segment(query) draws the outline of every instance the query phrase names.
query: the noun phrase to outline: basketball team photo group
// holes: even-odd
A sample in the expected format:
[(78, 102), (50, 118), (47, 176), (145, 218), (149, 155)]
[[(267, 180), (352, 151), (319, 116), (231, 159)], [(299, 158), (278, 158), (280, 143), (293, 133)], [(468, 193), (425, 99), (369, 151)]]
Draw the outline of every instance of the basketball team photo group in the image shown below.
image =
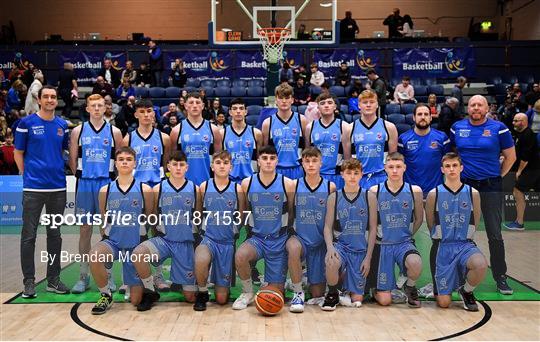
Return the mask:
[(24, 16), (15, 9), (1, 21), (0, 76), (0, 197), (1, 340), (540, 340), (540, 61), (540, 1), (441, 1), (263, 0), (157, 1), (151, 4), (129, 1), (88, 4), (61, 1), (55, 9), (33, 0), (19, 6), (44, 17), (33, 27), (24, 27)]

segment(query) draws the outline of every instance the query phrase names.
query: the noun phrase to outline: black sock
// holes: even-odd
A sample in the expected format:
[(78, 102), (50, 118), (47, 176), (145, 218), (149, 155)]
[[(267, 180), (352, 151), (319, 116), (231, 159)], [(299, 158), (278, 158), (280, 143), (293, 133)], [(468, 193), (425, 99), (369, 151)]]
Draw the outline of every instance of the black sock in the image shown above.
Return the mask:
[(329, 291), (328, 293), (333, 295), (338, 293), (338, 286), (336, 285), (329, 285)]

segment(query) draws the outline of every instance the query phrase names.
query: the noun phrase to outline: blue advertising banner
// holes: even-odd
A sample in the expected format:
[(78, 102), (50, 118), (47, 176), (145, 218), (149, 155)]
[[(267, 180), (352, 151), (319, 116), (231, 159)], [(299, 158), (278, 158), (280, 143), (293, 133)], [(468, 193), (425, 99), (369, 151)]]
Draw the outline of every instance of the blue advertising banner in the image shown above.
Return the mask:
[(459, 76), (475, 77), (475, 64), (474, 49), (470, 47), (464, 48), (449, 48), (427, 49), (394, 49), (393, 60), (393, 77), (400, 78), (406, 75), (410, 77), (420, 78), (425, 77), (446, 77), (451, 78)]
[(175, 59), (179, 58), (183, 60), (188, 77), (193, 78), (199, 77), (204, 78), (228, 78), (233, 76), (233, 60), (231, 51), (187, 51), (165, 52), (164, 57), (165, 66), (166, 70), (171, 70), (175, 63)]
[(117, 51), (106, 52), (98, 51), (61, 51), (59, 54), (59, 65), (61, 66), (66, 62), (71, 62), (73, 65), (75, 74), (77, 78), (77, 83), (80, 85), (92, 85), (95, 83), (97, 76), (103, 65), (103, 59), (108, 58), (112, 59), (113, 67), (121, 71), (125, 66), (127, 57), (125, 52)]
[(34, 52), (26, 51), (0, 51), (0, 69), (4, 74), (4, 76), (7, 80), (14, 64), (14, 62), (18, 62), (26, 67), (30, 62), (35, 62), (35, 56)]
[(243, 51), (237, 50), (235, 61), (236, 77), (241, 78), (259, 78), (266, 77), (266, 72), (267, 64), (264, 60), (262, 51)]
[(313, 56), (313, 60), (318, 66), (319, 70), (325, 74), (325, 77), (333, 77), (336, 73), (342, 62), (346, 62), (349, 67), (351, 72), (352, 78), (366, 78), (365, 74), (369, 68), (373, 68), (377, 70), (381, 60), (381, 52), (377, 50), (349, 49), (331, 49), (327, 50), (315, 50)]
[(22, 225), (22, 209), (23, 183), (22, 176), (1, 176), (0, 179), (1, 199), (0, 226)]

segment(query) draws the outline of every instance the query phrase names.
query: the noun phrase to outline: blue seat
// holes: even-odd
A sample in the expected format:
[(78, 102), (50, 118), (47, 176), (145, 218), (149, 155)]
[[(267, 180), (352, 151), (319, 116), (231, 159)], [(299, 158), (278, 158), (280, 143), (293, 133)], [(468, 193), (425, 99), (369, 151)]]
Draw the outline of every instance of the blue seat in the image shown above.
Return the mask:
[(264, 96), (263, 89), (261, 86), (248, 86), (247, 91), (247, 96), (250, 97), (260, 97)]
[(414, 85), (415, 98), (417, 96), (425, 96), (429, 94), (427, 92), (428, 90), (427, 86), (421, 85)]
[(348, 110), (348, 105), (344, 104), (343, 104), (339, 106), (340, 112), (342, 113), (346, 113), (350, 112)]
[(345, 113), (343, 113), (344, 120), (348, 123), (351, 123), (353, 120), (352, 115)]
[(312, 96), (312, 98), (316, 98), (319, 94), (320, 95), (322, 90), (321, 87), (316, 86), (312, 85), (308, 88), (310, 88), (310, 92)]
[(387, 115), (387, 120), (395, 124), (405, 123), (405, 116), (402, 114), (389, 114), (391, 115)]
[(160, 111), (161, 109), (161, 113), (162, 115), (167, 112), (168, 112), (168, 105), (164, 105), (166, 106), (161, 106)]
[(359, 114), (352, 114), (352, 122), (356, 121), (356, 120), (360, 119), (361, 115)]
[(251, 126), (255, 126), (257, 124), (259, 117), (258, 113), (257, 115), (247, 115), (246, 118), (246, 123)]
[(345, 88), (341, 86), (331, 86), (329, 89), (330, 93), (336, 96), (337, 97), (342, 97), (346, 96), (345, 92)]
[(247, 87), (248, 83), (246, 80), (240, 79), (235, 79), (234, 81), (233, 79), (232, 85), (233, 87), (237, 86), (242, 87)]
[(180, 88), (176, 87), (168, 87), (165, 89), (166, 95), (165, 93), (165, 97), (170, 98), (177, 98), (180, 96), (181, 90)]
[(231, 91), (230, 87), (225, 87), (221, 86), (223, 87), (218, 87), (214, 88), (214, 95), (217, 97), (226, 97), (230, 96)]
[(188, 93), (195, 92), (196, 92), (198, 88), (189, 86), (185, 86), (187, 87), (182, 88), (182, 90), (186, 90)]
[(433, 93), (436, 95), (440, 96), (444, 95), (444, 88), (442, 85), (438, 84), (433, 84), (435, 85), (430, 85), (428, 88), (429, 93)]
[(410, 114), (414, 112), (414, 109), (416, 105), (412, 103), (408, 103), (406, 104), (402, 104), (401, 107), (401, 113), (404, 114)]
[(530, 84), (535, 82), (535, 79), (533, 75), (529, 74), (521, 77), (519, 77), (519, 81), (522, 83), (525, 83)]
[(259, 79), (253, 79), (248, 81), (248, 87), (263, 87), (265, 83), (263, 80)]
[(234, 97), (244, 97), (246, 94), (246, 88), (244, 87), (237, 86), (233, 86), (231, 89), (231, 96)]
[(148, 88), (144, 87), (136, 87), (135, 90), (135, 97), (140, 98), (146, 98), (149, 96), (149, 92)]
[(307, 105), (300, 105), (302, 106), (298, 106), (298, 112), (301, 114), (305, 114), (306, 108), (307, 110)]
[(499, 84), (494, 84), (493, 89), (495, 95), (506, 95), (507, 92), (506, 89), (508, 86), (508, 84), (502, 83), (497, 83)]
[(518, 77), (514, 75), (505, 75), (507, 76), (503, 76), (503, 82), (511, 84), (518, 83)]
[(231, 83), (229, 79), (221, 79), (216, 81), (216, 86), (219, 87), (231, 87)]
[(494, 84), (498, 84), (502, 83), (502, 78), (499, 76), (495, 76), (491, 77), (489, 81), (490, 83), (496, 85)]
[(411, 129), (411, 125), (404, 123), (399, 123), (401, 124), (396, 124), (397, 132), (398, 130), (398, 135), (400, 135)]
[(166, 94), (165, 89), (161, 87), (153, 87), (149, 88), (149, 97), (152, 98), (164, 98)]
[(409, 114), (405, 115), (405, 123), (411, 125), (415, 124), (414, 123), (414, 115), (412, 114)]
[(400, 113), (401, 111), (400, 105), (399, 104), (391, 103), (389, 104), (387, 104), (385, 110), (385, 114), (387, 115)]
[(203, 87), (203, 88), (205, 91), (207, 97), (211, 97), (215, 95), (214, 94), (215, 92), (213, 87)]
[(424, 83), (428, 86), (432, 85), (437, 84), (437, 80), (434, 78), (425, 78), (424, 81)]
[(188, 87), (192, 87), (196, 88), (200, 86), (200, 83), (199, 79), (189, 78), (186, 82), (185, 86)]
[(401, 83), (402, 79), (400, 78), (394, 78), (396, 77), (392, 78), (390, 83), (392, 87), (394, 87), (399, 84)]
[(247, 115), (257, 115), (257, 117), (262, 109), (262, 106), (256, 105), (251, 105), (247, 107)]
[(216, 86), (215, 81), (216, 80), (210, 79), (205, 79), (200, 82), (200, 86), (206, 88), (214, 88)]
[(420, 85), (424, 85), (424, 80), (420, 78), (411, 78), (410, 83), (414, 86)]

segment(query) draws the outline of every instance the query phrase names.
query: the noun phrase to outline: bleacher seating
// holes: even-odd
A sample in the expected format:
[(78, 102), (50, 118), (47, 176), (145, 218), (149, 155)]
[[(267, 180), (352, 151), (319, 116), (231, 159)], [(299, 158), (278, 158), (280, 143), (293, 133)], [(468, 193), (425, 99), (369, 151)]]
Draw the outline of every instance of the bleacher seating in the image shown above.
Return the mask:
[(387, 120), (395, 124), (398, 124), (405, 123), (405, 116), (402, 114), (389, 114), (391, 115), (387, 115)]
[(200, 85), (201, 87), (208, 88), (214, 88), (216, 85), (215, 80), (211, 79), (203, 79), (205, 80), (201, 80)]
[(216, 81), (216, 86), (219, 87), (231, 87), (231, 83), (230, 80), (226, 79), (221, 79)]

